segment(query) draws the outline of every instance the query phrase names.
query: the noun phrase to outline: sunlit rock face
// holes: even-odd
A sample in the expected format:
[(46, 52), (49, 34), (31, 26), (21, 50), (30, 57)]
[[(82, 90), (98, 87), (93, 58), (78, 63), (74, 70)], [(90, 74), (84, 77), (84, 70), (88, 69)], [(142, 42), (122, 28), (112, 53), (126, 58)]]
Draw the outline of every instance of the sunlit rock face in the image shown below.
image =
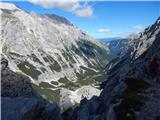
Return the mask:
[(76, 105), (80, 104), (80, 101), (84, 99), (84, 98), (88, 100), (89, 100), (93, 97), (95, 96), (99, 96), (100, 94), (100, 90), (91, 86), (84, 86), (80, 88), (74, 91), (73, 91), (66, 89), (61, 89), (60, 94), (61, 98), (60, 99), (60, 109), (61, 107), (62, 111), (66, 111), (66, 110), (71, 108), (75, 105), (78, 104)]
[(9, 3), (1, 3), (0, 7), (1, 17), (1, 34), (0, 32), (1, 40), (1, 44), (0, 46), (2, 49), (1, 53), (4, 55), (9, 62), (9, 66), (12, 71), (24, 74), (28, 76), (31, 79), (35, 89), (40, 92), (43, 96), (51, 101), (59, 102), (59, 96), (61, 88), (66, 88), (71, 90), (75, 90), (85, 85), (91, 85), (96, 86), (99, 81), (97, 81), (96, 77), (104, 77), (102, 70), (108, 62), (108, 52), (104, 44), (96, 40), (75, 26), (65, 18), (53, 14), (51, 15), (47, 14), (41, 15), (34, 13), (28, 13), (17, 7), (13, 4)]
[(101, 59), (107, 57), (107, 52), (104, 45), (82, 31), (75, 26), (66, 19), (62, 17), (53, 14), (51, 15), (46, 14), (44, 15), (38, 15), (35, 13), (28, 13), (24, 11), (12, 4), (6, 3), (2, 3), (0, 7), (2, 15), (1, 34), (1, 43), (2, 52), (8, 59), (11, 63), (10, 65), (12, 70), (16, 71), (20, 71), (26, 74), (32, 78), (34, 83), (39, 83), (43, 81), (50, 83), (54, 81), (58, 83), (53, 86), (59, 86), (63, 84), (57, 80), (61, 78), (66, 78), (71, 81), (76, 81), (80, 72), (85, 73), (86, 69), (89, 69), (95, 72), (98, 65), (102, 66), (106, 64), (106, 59)]

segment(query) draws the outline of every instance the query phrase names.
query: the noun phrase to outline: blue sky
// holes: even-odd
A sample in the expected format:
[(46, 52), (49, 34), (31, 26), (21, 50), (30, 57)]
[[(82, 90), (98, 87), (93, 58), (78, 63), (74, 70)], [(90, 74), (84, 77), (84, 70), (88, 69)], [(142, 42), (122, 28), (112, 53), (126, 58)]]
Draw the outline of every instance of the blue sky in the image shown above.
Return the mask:
[(79, 2), (78, 5), (80, 9), (79, 11), (77, 10), (73, 10), (68, 4), (68, 8), (62, 4), (55, 6), (55, 4), (46, 7), (43, 2), (40, 4), (38, 3), (22, 1), (20, 2), (16, 1), (12, 2), (14, 3), (19, 7), (28, 12), (34, 11), (35, 12), (41, 14), (48, 13), (52, 14), (53, 13), (62, 16), (66, 18), (81, 29), (88, 32), (90, 34), (94, 37), (97, 38), (121, 37), (126, 37), (128, 34), (135, 33), (142, 31), (149, 25), (154, 23), (156, 19), (160, 16), (160, 1), (129, 1), (101, 1)]

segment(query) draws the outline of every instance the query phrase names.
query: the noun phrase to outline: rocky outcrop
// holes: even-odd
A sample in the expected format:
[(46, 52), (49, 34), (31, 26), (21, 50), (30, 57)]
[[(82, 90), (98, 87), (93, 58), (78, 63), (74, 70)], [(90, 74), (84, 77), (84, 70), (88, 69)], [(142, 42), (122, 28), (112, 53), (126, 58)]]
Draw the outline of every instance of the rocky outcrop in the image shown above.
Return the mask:
[(84, 86), (80, 88), (75, 91), (73, 91), (65, 89), (61, 89), (60, 94), (61, 98), (60, 96), (60, 107), (62, 111), (65, 111), (71, 108), (75, 108), (73, 107), (77, 105), (81, 103), (79, 102), (84, 99), (84, 98), (88, 100), (89, 100), (93, 97), (95, 96), (99, 96), (100, 94), (100, 90), (92, 86)]
[(62, 120), (59, 107), (54, 103), (50, 103), (46, 100), (44, 99), (35, 92), (32, 87), (31, 82), (29, 78), (21, 74), (16, 73), (10, 70), (8, 66), (8, 61), (2, 55), (1, 63), (2, 67), (1, 68), (1, 118), (4, 120)]
[(19, 73), (19, 74), (14, 72), (9, 69), (7, 65), (8, 65), (8, 61), (4, 58), (2, 58), (2, 63), (1, 61), (2, 66), (1, 75), (1, 96), (4, 97), (31, 97), (36, 96), (35, 92), (33, 90), (30, 79), (26, 76)]

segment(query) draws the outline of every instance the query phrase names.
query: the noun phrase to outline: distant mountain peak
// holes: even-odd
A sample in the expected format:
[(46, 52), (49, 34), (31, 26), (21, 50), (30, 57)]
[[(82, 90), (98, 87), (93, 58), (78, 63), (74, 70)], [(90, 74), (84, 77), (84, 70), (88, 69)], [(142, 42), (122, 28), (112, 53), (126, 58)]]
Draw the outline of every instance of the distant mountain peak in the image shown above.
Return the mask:
[(0, 9), (15, 10), (20, 10), (15, 4), (11, 3), (1, 2), (0, 5)]

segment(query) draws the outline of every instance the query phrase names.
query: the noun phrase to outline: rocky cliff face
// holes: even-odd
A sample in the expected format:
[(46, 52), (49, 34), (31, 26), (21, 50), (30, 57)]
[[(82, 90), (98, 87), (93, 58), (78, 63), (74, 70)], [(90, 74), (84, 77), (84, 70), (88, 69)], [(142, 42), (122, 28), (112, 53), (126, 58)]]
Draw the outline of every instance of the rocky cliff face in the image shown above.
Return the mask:
[(145, 31), (133, 37), (132, 38), (126, 49), (130, 49), (130, 52), (126, 54), (117, 62), (113, 61), (111, 69), (109, 69), (108, 74), (109, 74), (108, 78), (102, 85), (103, 90), (99, 97), (95, 97), (88, 101), (84, 100), (81, 101), (80, 107), (74, 110), (72, 117), (72, 119), (83, 120), (123, 120), (127, 119), (136, 120), (147, 120), (145, 119), (154, 120), (160, 118), (160, 114), (158, 109), (160, 108), (160, 97), (159, 99), (160, 84), (157, 80), (156, 82), (153, 80), (158, 79), (159, 76), (154, 76), (150, 74), (149, 69), (148, 63), (150, 59), (154, 56), (160, 59), (160, 17), (153, 25), (152, 25), (145, 29)]
[(62, 17), (55, 15), (47, 15), (49, 14), (42, 15), (38, 15), (34, 13), (28, 13), (15, 6), (14, 4), (6, 3), (1, 3), (0, 7), (1, 19), (1, 46), (2, 50), (1, 52), (6, 58), (10, 62), (9, 66), (12, 71), (16, 72), (20, 72), (26, 75), (31, 79), (34, 84), (34, 88), (40, 92), (44, 96), (53, 101), (59, 101), (59, 97), (54, 96), (59, 96), (60, 88), (64, 87), (71, 90), (75, 90), (79, 88), (84, 85), (92, 83), (94, 87), (96, 83), (96, 76), (92, 76), (93, 73), (99, 74), (100, 77), (103, 77), (102, 69), (107, 63), (107, 51), (104, 45), (93, 38), (86, 33), (82, 31), (66, 19)]
[(21, 74), (16, 73), (10, 70), (8, 66), (8, 62), (2, 55), (1, 66), (2, 64), (1, 71), (1, 119), (6, 120), (11, 120), (9, 119), (16, 120), (62, 120), (60, 113), (60, 110), (57, 104), (53, 103), (50, 103), (44, 99), (33, 90), (32, 86), (31, 81), (28, 77)]

